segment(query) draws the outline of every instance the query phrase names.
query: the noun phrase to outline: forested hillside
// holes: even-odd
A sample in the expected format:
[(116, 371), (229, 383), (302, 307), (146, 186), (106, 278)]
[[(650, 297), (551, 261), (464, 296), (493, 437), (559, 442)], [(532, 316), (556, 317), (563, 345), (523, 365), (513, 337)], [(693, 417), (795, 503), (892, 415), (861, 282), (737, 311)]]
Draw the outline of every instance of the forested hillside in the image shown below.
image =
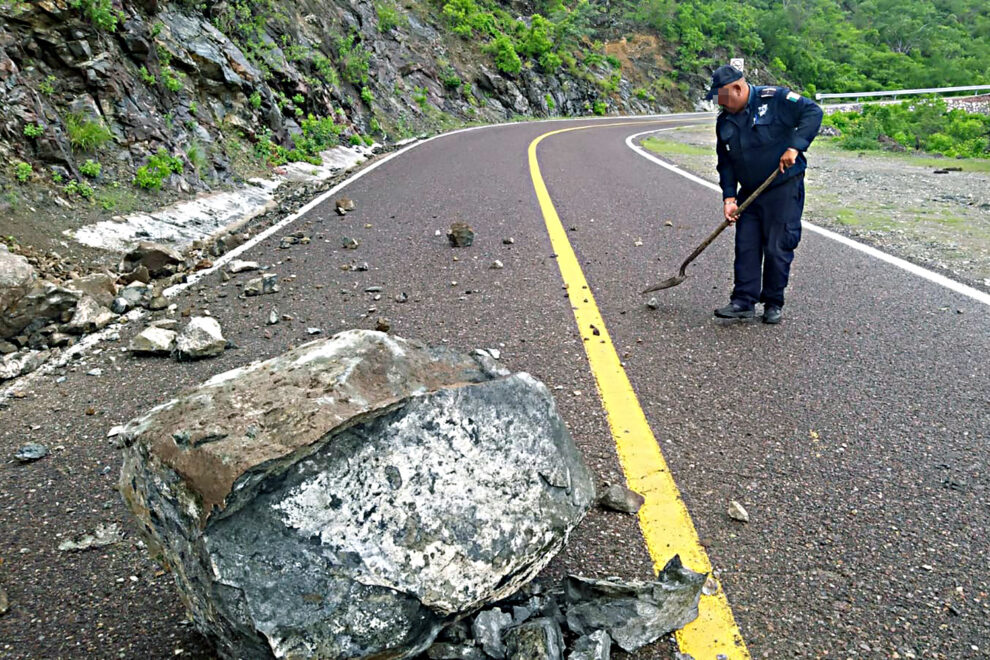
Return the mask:
[(882, 89), (984, 84), (990, 83), (990, 1), (977, 0), (621, 0), (630, 25), (648, 26), (658, 31), (674, 47), (673, 69), (683, 75), (721, 63), (730, 54), (769, 62), (770, 71), (810, 93), (816, 91), (864, 91)]

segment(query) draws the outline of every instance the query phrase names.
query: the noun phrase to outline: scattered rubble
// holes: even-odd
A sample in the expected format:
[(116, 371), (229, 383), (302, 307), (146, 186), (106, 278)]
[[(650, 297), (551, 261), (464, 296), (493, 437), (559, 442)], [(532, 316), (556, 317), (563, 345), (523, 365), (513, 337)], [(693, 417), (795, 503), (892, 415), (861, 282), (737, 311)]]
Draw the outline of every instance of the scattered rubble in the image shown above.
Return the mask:
[(43, 445), (35, 443), (29, 443), (24, 445), (16, 452), (15, 457), (19, 462), (26, 463), (36, 461), (48, 455), (49, 451), (47, 447)]
[(131, 273), (143, 267), (152, 278), (172, 275), (178, 272), (180, 265), (184, 263), (184, 258), (177, 250), (164, 245), (148, 241), (141, 241), (124, 256), (119, 267), (119, 273)]
[(343, 197), (336, 200), (335, 205), (335, 209), (338, 214), (342, 216), (346, 214), (346, 213), (355, 209), (355, 205), (354, 201), (345, 197)]
[(472, 229), (468, 224), (461, 222), (454, 222), (451, 226), (447, 235), (448, 239), (453, 247), (467, 247), (473, 245), (474, 233)]
[(341, 238), (341, 246), (345, 249), (356, 249), (360, 245), (359, 241), (355, 239), (350, 237), (345, 236)]
[(128, 423), (118, 438), (126, 448), (119, 486), (150, 550), (176, 569), (173, 573), (197, 628), (215, 642), (222, 657), (355, 657), (387, 652), (397, 658), (425, 651), (446, 625), (517, 592), (558, 552), (595, 499), (592, 481), (546, 387), (527, 374), (488, 370), (473, 357), (369, 331), (354, 330), (306, 344), (279, 357), (230, 371)]

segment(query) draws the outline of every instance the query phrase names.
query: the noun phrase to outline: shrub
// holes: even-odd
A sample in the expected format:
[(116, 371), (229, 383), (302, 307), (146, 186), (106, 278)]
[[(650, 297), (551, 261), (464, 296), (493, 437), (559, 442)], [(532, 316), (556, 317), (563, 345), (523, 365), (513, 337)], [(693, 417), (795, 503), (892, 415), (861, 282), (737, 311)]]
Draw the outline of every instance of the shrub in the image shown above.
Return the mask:
[(496, 67), (501, 71), (512, 74), (519, 73), (522, 67), (521, 61), (516, 51), (510, 38), (505, 35), (500, 35), (491, 43), (491, 48), (494, 53)]
[(66, 130), (71, 146), (86, 151), (100, 148), (114, 137), (112, 133), (100, 123), (88, 119), (80, 113), (69, 113), (65, 118)]
[(560, 56), (553, 52), (546, 52), (539, 58), (539, 62), (542, 69), (547, 72), (550, 73), (556, 72), (562, 65), (562, 60)]
[(556, 106), (554, 99), (550, 93), (546, 93), (544, 98), (547, 107), (550, 112), (554, 111)]
[(292, 98), (293, 103), (299, 106), (303, 105), (305, 102), (305, 97), (301, 94), (296, 93)]
[(117, 24), (120, 19), (118, 13), (114, 11), (112, 4), (112, 0), (70, 0), (69, 4), (71, 7), (80, 11), (98, 28), (110, 32), (115, 32)]
[(82, 197), (88, 199), (92, 198), (95, 190), (88, 183), (80, 181), (71, 180), (66, 185), (64, 189), (67, 194), (77, 194)]
[(173, 92), (178, 92), (184, 87), (181, 78), (169, 67), (165, 67), (162, 71), (162, 77), (166, 88)]
[(145, 84), (150, 86), (155, 84), (157, 81), (156, 77), (147, 70), (146, 66), (141, 66), (138, 72), (139, 77)]
[(594, 102), (593, 107), (593, 111), (595, 115), (604, 116), (606, 113), (607, 107), (604, 101), (599, 100)]
[(249, 98), (249, 104), (256, 110), (260, 108), (262, 100), (261, 97), (260, 92), (257, 90), (253, 92)]
[(378, 21), (377, 28), (379, 32), (386, 32), (401, 25), (404, 26), (408, 24), (408, 20), (407, 16), (399, 11), (388, 2), (380, 1), (374, 3), (374, 7)]
[(456, 70), (451, 67), (445, 70), (441, 75), (441, 79), (444, 87), (453, 90), (459, 89), (462, 83), (461, 79), (457, 74)]
[(18, 162), (15, 166), (15, 177), (19, 182), (23, 183), (29, 180), (33, 174), (33, 168), (28, 162)]
[(337, 46), (338, 56), (344, 79), (353, 84), (364, 82), (369, 66), (370, 53), (358, 44), (355, 44), (355, 34), (352, 33), (346, 37), (337, 39)]
[(180, 173), (184, 170), (181, 160), (170, 155), (164, 147), (160, 147), (155, 155), (151, 156), (147, 165), (138, 168), (134, 181), (138, 187), (153, 190), (159, 190), (163, 182), (173, 173)]
[(611, 55), (605, 55), (605, 61), (609, 64), (611, 68), (616, 69), (621, 69), (621, 62), (617, 56)]
[(363, 138), (364, 144), (367, 146), (371, 146), (375, 143), (372, 137), (368, 135), (364, 135)]
[(33, 124), (25, 124), (23, 131), (24, 135), (31, 138), (36, 138), (40, 136), (44, 133), (44, 129), (40, 126), (32, 123)]
[(358, 146), (363, 144), (363, 138), (359, 135), (355, 134), (350, 136), (349, 141), (350, 145), (354, 146)]
[(79, 168), (79, 171), (84, 175), (93, 178), (98, 177), (101, 172), (101, 164), (91, 159), (87, 159)]
[(364, 86), (361, 90), (360, 95), (361, 99), (367, 106), (371, 107), (374, 100), (373, 95), (371, 91), (368, 87)]
[(414, 101), (421, 109), (425, 110), (428, 106), (428, 99), (426, 87), (416, 87), (413, 93), (412, 97)]
[(207, 159), (206, 152), (198, 142), (194, 141), (186, 148), (185, 153), (186, 157), (190, 164), (197, 173), (199, 173), (207, 163)]
[(54, 84), (57, 80), (54, 75), (48, 75), (45, 80), (39, 83), (39, 91), (47, 96), (53, 95), (54, 91)]

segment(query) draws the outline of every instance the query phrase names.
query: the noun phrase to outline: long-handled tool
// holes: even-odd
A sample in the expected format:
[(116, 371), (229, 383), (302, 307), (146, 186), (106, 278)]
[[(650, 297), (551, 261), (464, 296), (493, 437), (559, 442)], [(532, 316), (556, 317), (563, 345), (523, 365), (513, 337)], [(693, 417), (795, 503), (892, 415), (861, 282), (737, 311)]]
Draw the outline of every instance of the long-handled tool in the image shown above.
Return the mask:
[[(685, 271), (687, 266), (705, 250), (730, 224), (729, 220), (725, 220), (701, 243), (681, 265), (678, 275), (667, 279), (640, 292), (643, 294), (676, 286), (686, 279)], [(767, 188), (780, 171), (776, 168), (771, 175), (739, 206), (733, 215), (734, 219), (739, 217), (746, 208)]]

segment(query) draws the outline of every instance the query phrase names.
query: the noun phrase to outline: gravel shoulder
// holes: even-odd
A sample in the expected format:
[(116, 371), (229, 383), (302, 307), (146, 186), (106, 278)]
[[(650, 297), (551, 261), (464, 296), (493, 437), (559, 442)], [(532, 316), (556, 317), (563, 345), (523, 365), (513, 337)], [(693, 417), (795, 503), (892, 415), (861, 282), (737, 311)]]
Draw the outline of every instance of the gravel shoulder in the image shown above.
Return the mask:
[[(809, 150), (805, 215), (806, 220), (952, 278), (977, 289), (990, 292), (990, 161), (938, 158), (886, 152), (856, 152), (841, 149), (833, 138), (819, 137)], [(643, 144), (663, 158), (700, 177), (717, 183), (714, 130), (708, 126), (693, 126), (665, 132)], [(939, 174), (934, 172), (948, 168), (963, 168)]]

